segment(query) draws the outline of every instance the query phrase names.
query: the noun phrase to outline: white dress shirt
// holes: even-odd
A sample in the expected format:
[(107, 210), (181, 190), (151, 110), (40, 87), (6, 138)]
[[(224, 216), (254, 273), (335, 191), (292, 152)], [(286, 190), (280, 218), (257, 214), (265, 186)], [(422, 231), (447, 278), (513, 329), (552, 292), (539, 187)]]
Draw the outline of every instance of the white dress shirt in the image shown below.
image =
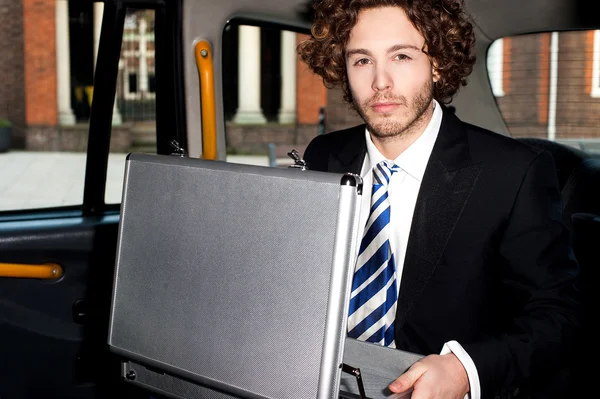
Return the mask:
[[(421, 183), (427, 164), (440, 129), (442, 118), (442, 109), (434, 99), (434, 109), (432, 117), (424, 132), (404, 151), (392, 161), (402, 169), (392, 175), (388, 187), (388, 192), (390, 203), (390, 245), (396, 259), (397, 281), (399, 289), (403, 269), (408, 239), (417, 198)], [(367, 151), (362, 167), (361, 174), (363, 181), (363, 191), (360, 218), (361, 229), (366, 225), (369, 214), (372, 185), (372, 170), (375, 165), (386, 159), (376, 148), (367, 129), (365, 131)], [(454, 353), (464, 366), (468, 375), (470, 387), (470, 393), (464, 398), (480, 399), (480, 385), (476, 367), (470, 357), (458, 342), (450, 341), (445, 344), (440, 354)], [(362, 229), (359, 235), (362, 237)]]

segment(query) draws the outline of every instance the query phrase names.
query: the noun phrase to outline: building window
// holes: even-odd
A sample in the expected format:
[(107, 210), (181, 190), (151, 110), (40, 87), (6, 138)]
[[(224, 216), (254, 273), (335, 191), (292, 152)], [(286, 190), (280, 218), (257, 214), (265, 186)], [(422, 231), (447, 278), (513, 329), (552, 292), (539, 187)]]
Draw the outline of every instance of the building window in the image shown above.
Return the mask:
[(497, 97), (500, 97), (505, 95), (503, 83), (503, 74), (504, 52), (504, 44), (503, 39), (498, 39), (491, 44), (488, 51), (487, 60), (487, 67), (493, 94)]
[(123, 94), (124, 100), (155, 100), (155, 88), (154, 67), (155, 63), (154, 16), (144, 11), (127, 15), (123, 37), (123, 45), (121, 53), (121, 60), (123, 67)]
[(153, 73), (148, 76), (148, 91), (151, 93), (155, 93), (156, 91), (156, 81), (155, 74)]
[(138, 92), (137, 75), (136, 73), (129, 73), (128, 76), (128, 93), (136, 93)]

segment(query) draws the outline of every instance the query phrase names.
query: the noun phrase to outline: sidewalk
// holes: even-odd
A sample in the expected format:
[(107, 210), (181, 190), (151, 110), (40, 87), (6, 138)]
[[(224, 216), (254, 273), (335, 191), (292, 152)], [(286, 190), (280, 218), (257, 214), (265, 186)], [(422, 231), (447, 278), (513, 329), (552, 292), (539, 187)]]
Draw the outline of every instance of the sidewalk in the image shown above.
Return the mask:
[[(81, 204), (83, 199), (83, 185), (85, 176), (86, 158), (86, 153), (10, 151), (6, 153), (0, 153), (0, 211), (52, 207)], [(120, 203), (126, 154), (122, 153), (110, 153), (107, 174), (106, 194), (105, 198), (107, 203)], [(236, 163), (268, 166), (268, 156), (228, 156), (226, 161)]]

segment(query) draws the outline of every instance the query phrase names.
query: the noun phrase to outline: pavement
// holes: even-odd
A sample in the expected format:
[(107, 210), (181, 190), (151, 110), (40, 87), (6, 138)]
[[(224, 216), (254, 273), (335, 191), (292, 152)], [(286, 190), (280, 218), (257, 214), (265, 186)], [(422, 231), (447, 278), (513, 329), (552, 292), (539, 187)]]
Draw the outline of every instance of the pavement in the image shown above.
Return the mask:
[[(85, 175), (86, 153), (10, 151), (0, 154), (0, 211), (55, 207), (71, 205), (80, 205), (83, 200), (83, 187)], [(126, 154), (122, 153), (110, 153), (109, 158), (105, 199), (106, 203), (120, 203)], [(267, 166), (269, 161), (267, 156), (236, 156), (227, 156), (227, 162)]]

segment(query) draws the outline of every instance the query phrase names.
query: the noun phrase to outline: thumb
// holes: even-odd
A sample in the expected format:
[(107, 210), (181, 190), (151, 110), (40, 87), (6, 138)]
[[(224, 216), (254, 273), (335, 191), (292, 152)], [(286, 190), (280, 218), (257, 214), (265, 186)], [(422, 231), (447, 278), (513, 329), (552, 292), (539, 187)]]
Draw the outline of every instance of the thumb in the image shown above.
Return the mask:
[(412, 388), (418, 379), (424, 374), (427, 369), (427, 367), (421, 363), (417, 362), (388, 386), (389, 389), (394, 393), (401, 393), (406, 391)]

